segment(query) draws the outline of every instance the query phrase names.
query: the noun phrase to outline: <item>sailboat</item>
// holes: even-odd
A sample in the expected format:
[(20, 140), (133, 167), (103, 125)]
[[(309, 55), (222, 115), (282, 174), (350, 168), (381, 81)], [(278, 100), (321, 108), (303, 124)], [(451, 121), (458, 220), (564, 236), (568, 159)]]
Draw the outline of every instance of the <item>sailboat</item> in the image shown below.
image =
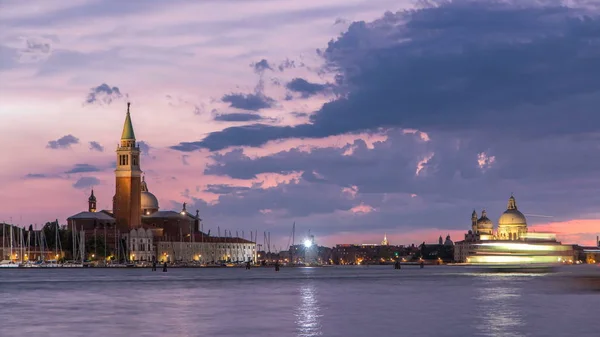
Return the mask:
[[(10, 227), (10, 255), (9, 260), (4, 260), (0, 261), (0, 268), (17, 268), (21, 265), (15, 261), (12, 261), (13, 257), (13, 228), (11, 224)], [(4, 236), (4, 226), (3, 224), (3, 238)], [(3, 254), (4, 254), (4, 250), (4, 246), (3, 245)], [(3, 239), (3, 244), (4, 245), (4, 241)]]

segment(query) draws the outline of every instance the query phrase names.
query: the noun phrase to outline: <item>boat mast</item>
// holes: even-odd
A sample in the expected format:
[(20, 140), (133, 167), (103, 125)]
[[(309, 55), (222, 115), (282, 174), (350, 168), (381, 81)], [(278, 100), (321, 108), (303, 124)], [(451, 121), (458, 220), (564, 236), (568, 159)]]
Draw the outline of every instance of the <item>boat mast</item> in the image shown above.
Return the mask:
[(32, 259), (31, 258), (31, 231), (28, 230), (27, 233), (28, 233), (27, 246), (27, 252), (28, 260)]
[(75, 226), (73, 221), (71, 221), (72, 240), (72, 257), (73, 261), (76, 261), (77, 256), (76, 245), (76, 240), (77, 236)]
[(295, 222), (293, 223), (292, 234), (292, 246), (289, 247), (290, 253), (290, 264), (294, 265), (293, 249), (295, 241)]
[(24, 231), (24, 228), (20, 228), (20, 245), (21, 250), (20, 259), (21, 263), (23, 263), (24, 255), (26, 250), (25, 249)]
[(84, 263), (85, 247), (85, 232), (86, 231), (82, 230), (79, 235), (80, 241), (79, 245), (80, 247), (80, 255), (82, 265)]
[(58, 223), (56, 220), (55, 225), (55, 258), (57, 261), (58, 263), (58, 248), (59, 236), (58, 227)]
[(3, 220), (2, 229), (2, 260), (4, 260), (5, 256), (5, 223)]
[(10, 231), (10, 259), (12, 262), (13, 252), (13, 231), (12, 222), (11, 220)]

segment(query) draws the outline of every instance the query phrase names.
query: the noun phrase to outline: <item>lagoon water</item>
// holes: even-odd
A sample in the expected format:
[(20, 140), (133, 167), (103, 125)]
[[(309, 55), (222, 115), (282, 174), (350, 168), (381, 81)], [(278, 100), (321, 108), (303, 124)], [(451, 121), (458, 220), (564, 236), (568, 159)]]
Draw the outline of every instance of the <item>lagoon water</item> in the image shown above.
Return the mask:
[(277, 274), (273, 269), (259, 268), (248, 270), (241, 268), (213, 269), (171, 269), (166, 273), (144, 269), (0, 269), (0, 337), (101, 336), (322, 336), (330, 337), (341, 336), (568, 336), (589, 337), (600, 336), (600, 295), (596, 293), (573, 293), (556, 286), (554, 275), (497, 274), (477, 274), (461, 267), (406, 267), (396, 270), (389, 266), (318, 268), (283, 268)]

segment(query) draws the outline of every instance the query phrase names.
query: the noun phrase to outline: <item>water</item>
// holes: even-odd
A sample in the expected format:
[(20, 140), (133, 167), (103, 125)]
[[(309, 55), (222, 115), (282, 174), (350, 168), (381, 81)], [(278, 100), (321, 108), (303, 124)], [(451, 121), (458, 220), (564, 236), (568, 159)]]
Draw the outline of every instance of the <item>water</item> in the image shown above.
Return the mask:
[(390, 266), (372, 267), (282, 268), (278, 274), (272, 269), (171, 269), (166, 273), (140, 269), (36, 269), (0, 270), (0, 337), (43, 336), (104, 336), (328, 336), (474, 336), (600, 336), (600, 295), (591, 293), (573, 293), (557, 290), (550, 275), (496, 275), (471, 273), (460, 267), (405, 267), (396, 271)]

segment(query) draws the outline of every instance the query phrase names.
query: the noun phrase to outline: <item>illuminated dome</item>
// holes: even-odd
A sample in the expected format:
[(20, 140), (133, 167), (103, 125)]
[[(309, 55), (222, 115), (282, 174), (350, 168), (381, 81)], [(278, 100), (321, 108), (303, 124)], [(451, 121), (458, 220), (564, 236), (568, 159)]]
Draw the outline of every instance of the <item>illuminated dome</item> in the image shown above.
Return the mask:
[(502, 240), (517, 240), (521, 238), (527, 231), (527, 225), (525, 216), (518, 210), (515, 198), (511, 195), (509, 199), (507, 209), (501, 216), (498, 222), (498, 226), (497, 237)]
[(149, 215), (158, 211), (159, 207), (158, 199), (154, 195), (148, 191), (147, 185), (143, 176), (141, 186), (141, 209), (143, 215)]
[(493, 227), (493, 223), (487, 216), (487, 214), (485, 210), (482, 211), (482, 216), (477, 221), (477, 228), (488, 229), (492, 229)]
[(525, 216), (517, 209), (516, 200), (512, 195), (509, 200), (507, 209), (501, 216), (498, 221), (499, 227), (508, 226), (525, 226), (527, 225)]

